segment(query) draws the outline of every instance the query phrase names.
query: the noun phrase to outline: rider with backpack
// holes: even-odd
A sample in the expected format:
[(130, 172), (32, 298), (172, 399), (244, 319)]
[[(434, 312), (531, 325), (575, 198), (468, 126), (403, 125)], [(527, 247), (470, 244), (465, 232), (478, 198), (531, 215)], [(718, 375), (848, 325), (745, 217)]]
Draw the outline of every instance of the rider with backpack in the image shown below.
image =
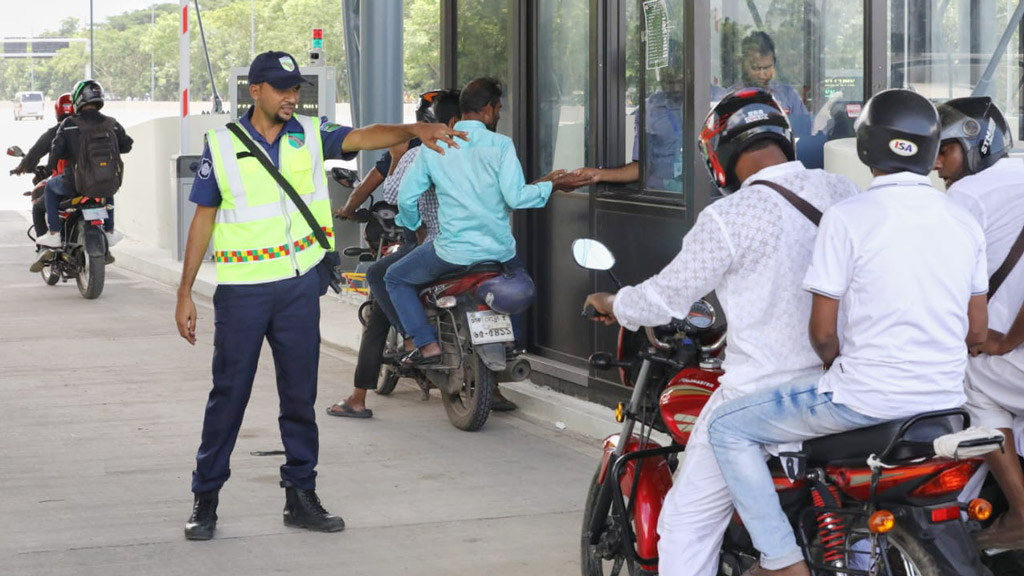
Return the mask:
[[(85, 80), (78, 83), (72, 93), (74, 115), (63, 121), (53, 141), (47, 167), (52, 173), (61, 159), (68, 162), (62, 175), (52, 178), (46, 185), (44, 196), (49, 234), (41, 235), (36, 244), (49, 248), (61, 248), (59, 207), (62, 197), (73, 197), (80, 194), (95, 198), (111, 199), (121, 185), (123, 174), (121, 155), (130, 151), (133, 141), (116, 120), (99, 112), (104, 105), (103, 90), (100, 84), (92, 80)], [(123, 235), (114, 232), (112, 211), (104, 223), (109, 246), (116, 244)]]

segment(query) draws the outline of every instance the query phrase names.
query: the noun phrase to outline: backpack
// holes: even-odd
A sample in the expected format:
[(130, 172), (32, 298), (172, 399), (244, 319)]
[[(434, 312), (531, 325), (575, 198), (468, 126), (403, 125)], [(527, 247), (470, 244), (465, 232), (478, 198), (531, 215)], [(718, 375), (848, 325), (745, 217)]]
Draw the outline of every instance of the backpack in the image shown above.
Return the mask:
[(115, 132), (116, 120), (106, 116), (101, 123), (95, 124), (74, 121), (79, 131), (79, 145), (75, 159), (74, 175), (75, 187), (78, 193), (89, 197), (108, 198), (114, 195), (122, 185), (123, 167), (117, 136)]

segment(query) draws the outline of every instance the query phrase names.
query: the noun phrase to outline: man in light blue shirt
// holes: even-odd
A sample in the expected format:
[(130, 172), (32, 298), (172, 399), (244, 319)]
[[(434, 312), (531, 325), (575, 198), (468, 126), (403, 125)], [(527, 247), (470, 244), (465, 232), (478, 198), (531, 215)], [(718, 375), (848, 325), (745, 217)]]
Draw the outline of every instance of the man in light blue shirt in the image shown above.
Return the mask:
[(436, 332), (428, 322), (417, 295), (417, 287), (468, 265), (485, 260), (511, 262), (516, 257), (516, 243), (511, 231), (509, 217), (513, 209), (543, 207), (554, 189), (569, 190), (572, 186), (568, 178), (557, 178), (561, 171), (550, 174), (540, 181), (527, 185), (511, 138), (494, 132), (500, 116), (502, 89), (499, 82), (491, 78), (479, 78), (469, 82), (462, 91), (459, 104), (463, 119), (453, 129), (468, 132), (468, 142), (460, 143), (460, 148), (450, 148), (442, 155), (425, 149), (418, 155), (403, 177), (399, 193), (399, 213), (395, 224), (414, 230), (421, 226), (418, 197), (433, 184), (438, 198), (440, 232), (433, 241), (424, 243), (389, 268), (385, 276), (386, 287), (403, 326), (417, 348), (404, 359), (402, 363), (423, 365), (436, 364), (442, 360)]

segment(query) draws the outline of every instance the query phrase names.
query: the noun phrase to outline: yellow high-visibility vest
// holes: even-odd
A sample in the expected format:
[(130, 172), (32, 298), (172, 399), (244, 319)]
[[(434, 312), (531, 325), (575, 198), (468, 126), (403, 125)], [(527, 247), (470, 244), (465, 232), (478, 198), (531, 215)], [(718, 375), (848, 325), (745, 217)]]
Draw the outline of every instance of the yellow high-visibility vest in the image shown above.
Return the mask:
[[(217, 212), (213, 235), (213, 243), (218, 282), (222, 284), (258, 284), (302, 275), (320, 262), (326, 253), (317, 241), (308, 223), (285, 192), (242, 142), (225, 127), (210, 130), (206, 136), (222, 201)], [(287, 133), (281, 135), (279, 147), (279, 170), (305, 202), (334, 247), (331, 210), (326, 177), (323, 166), (322, 142), (319, 128), (310, 117), (295, 115), (305, 134)]]

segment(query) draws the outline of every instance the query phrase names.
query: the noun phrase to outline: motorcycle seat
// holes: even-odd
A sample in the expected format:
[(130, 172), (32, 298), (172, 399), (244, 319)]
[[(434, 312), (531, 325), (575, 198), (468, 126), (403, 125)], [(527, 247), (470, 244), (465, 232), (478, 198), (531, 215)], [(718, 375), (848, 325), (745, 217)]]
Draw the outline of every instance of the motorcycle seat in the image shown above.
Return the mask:
[(889, 422), (874, 426), (814, 439), (804, 443), (802, 451), (811, 466), (846, 460), (864, 460), (872, 454), (882, 457), (884, 452), (892, 446), (888, 454), (884, 455), (884, 462), (897, 462), (934, 456), (933, 441), (940, 436), (961, 431), (965, 426), (965, 414), (961, 411), (940, 411)]
[(461, 267), (457, 270), (439, 277), (427, 285), (431, 285), (461, 278), (472, 273), (501, 273), (506, 269), (500, 262), (492, 261), (483, 261)]

